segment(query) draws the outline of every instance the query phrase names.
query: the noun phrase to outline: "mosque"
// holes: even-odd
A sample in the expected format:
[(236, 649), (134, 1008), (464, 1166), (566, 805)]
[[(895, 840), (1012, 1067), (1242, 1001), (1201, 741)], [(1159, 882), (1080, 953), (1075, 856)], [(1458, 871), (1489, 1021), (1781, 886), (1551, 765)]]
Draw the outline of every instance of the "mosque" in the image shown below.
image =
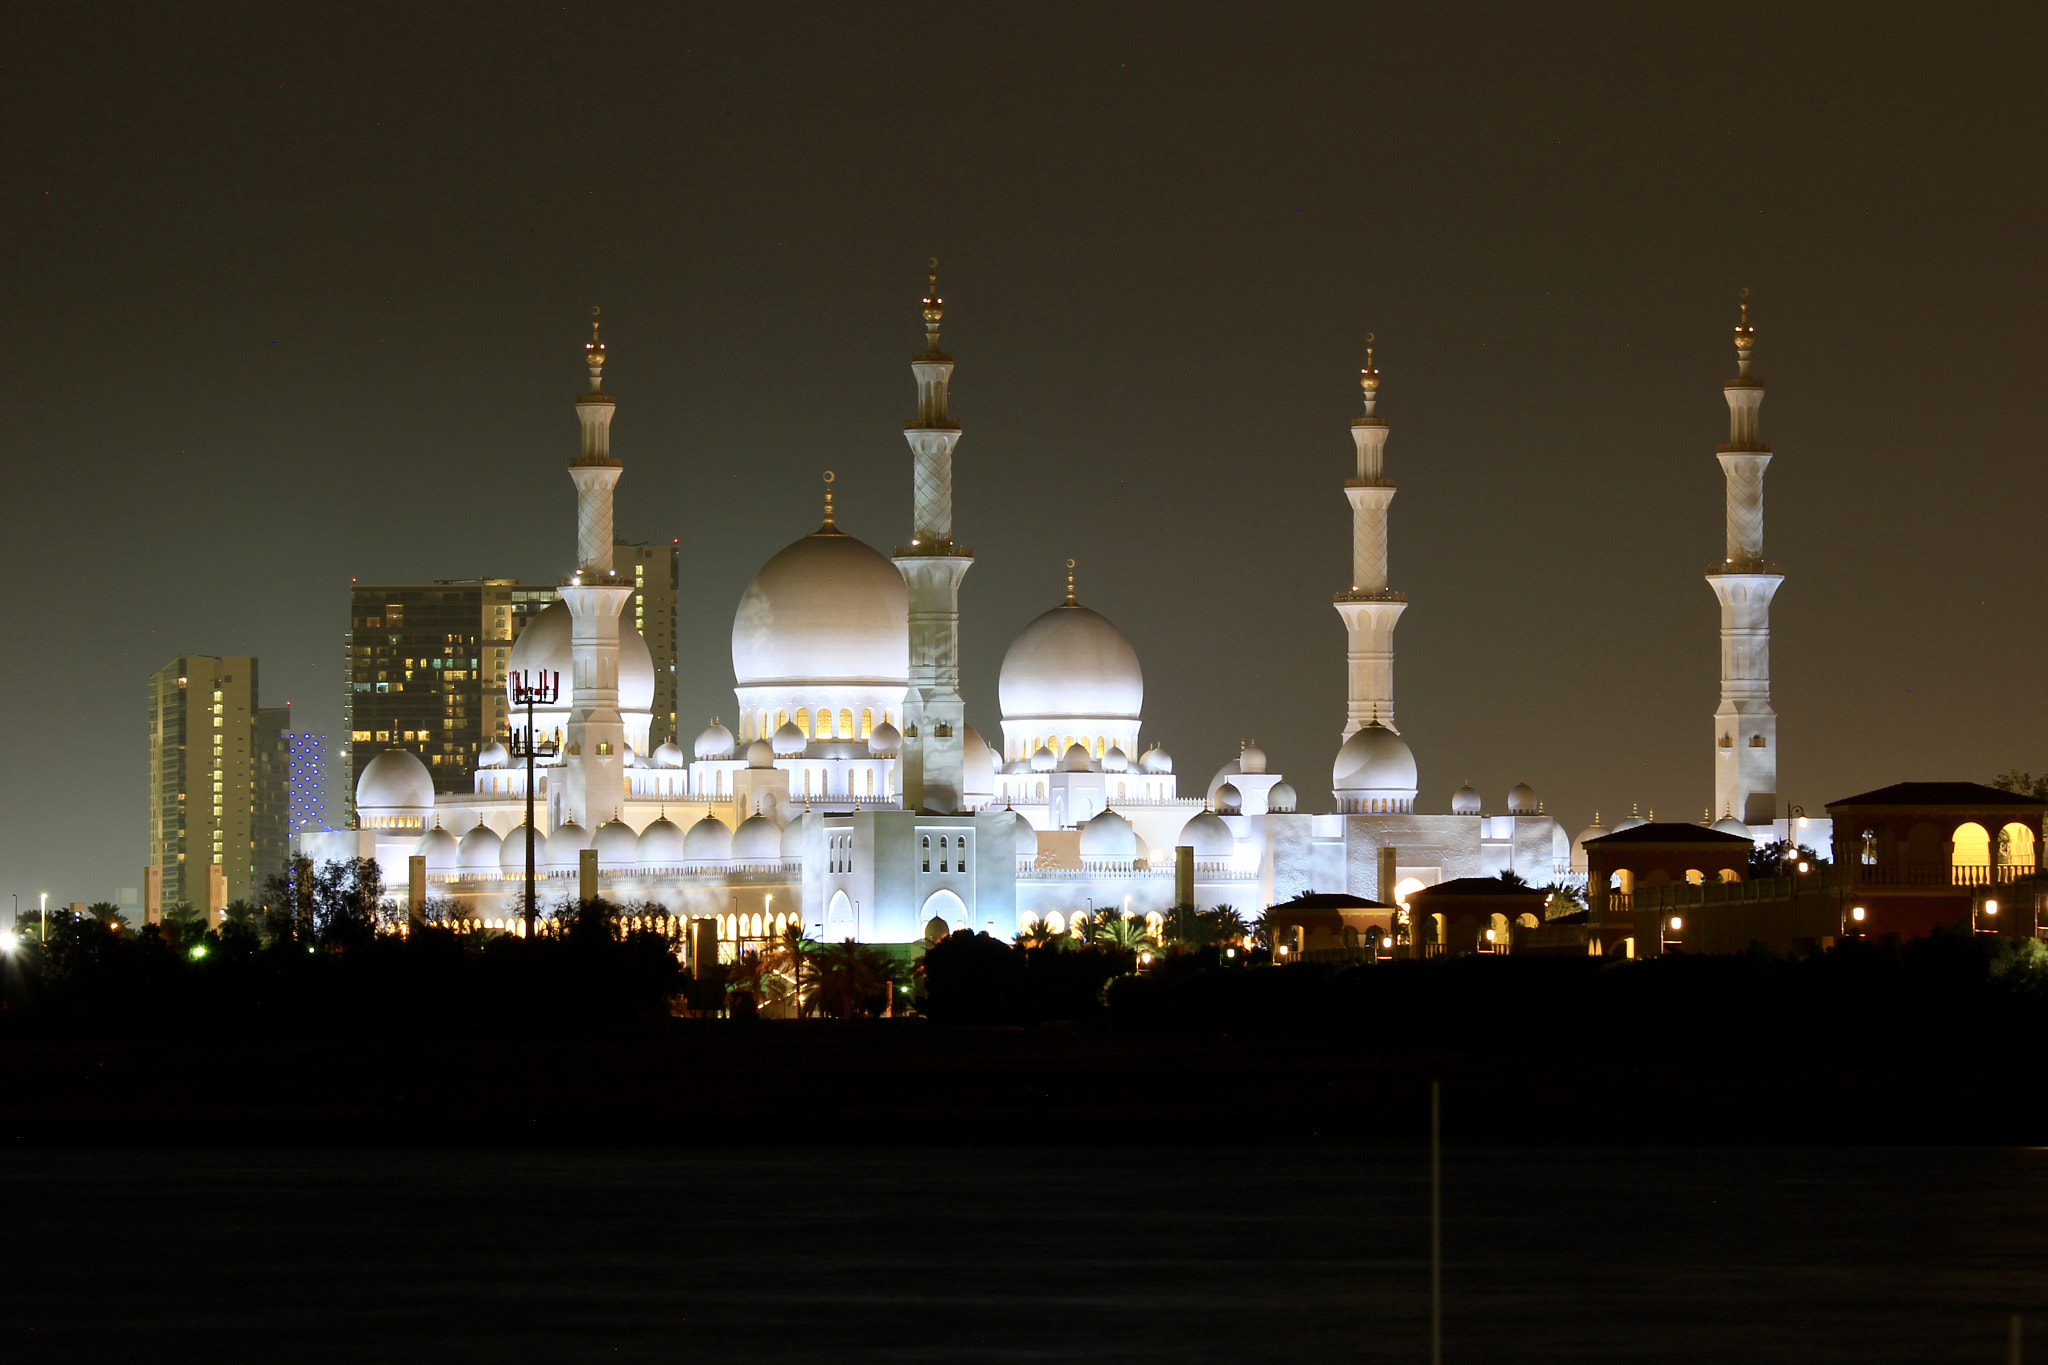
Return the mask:
[[(1066, 594), (1016, 636), (1001, 665), (996, 743), (967, 723), (960, 691), (958, 586), (976, 560), (952, 525), (953, 457), (962, 429), (946, 412), (953, 358), (938, 343), (944, 308), (934, 272), (922, 308), (926, 345), (911, 361), (919, 408), (907, 429), (914, 503), (907, 542), (886, 554), (836, 527), (828, 473), (821, 525), (770, 556), (742, 595), (732, 622), (733, 724), (713, 720), (690, 747), (647, 747), (655, 680), (649, 649), (620, 614), (632, 588), (613, 568), (613, 497), (624, 467), (610, 450), (615, 400), (601, 389), (606, 352), (594, 324), (585, 357), (590, 384), (575, 403), (583, 439), (568, 471), (577, 491), (577, 571), (512, 646), (506, 684), (560, 678), (559, 699), (532, 710), (533, 850), (539, 897), (551, 903), (587, 887), (592, 852), (600, 895), (716, 922), (723, 953), (797, 922), (814, 938), (900, 945), (964, 927), (1007, 938), (1035, 919), (1063, 931), (1076, 913), (1111, 907), (1153, 917), (1184, 901), (1246, 914), (1319, 891), (1387, 905), (1440, 882), (1512, 872), (1534, 885), (1584, 883), (1584, 840), (1611, 832), (1597, 823), (1573, 837), (1519, 784), (1496, 816), (1468, 785), (1451, 794), (1447, 813), (1421, 809), (1416, 760), (1396, 721), (1392, 635), (1408, 601), (1388, 580), (1390, 471), (1378, 373), (1368, 347), (1352, 474), (1343, 484), (1353, 515), (1351, 582), (1333, 598), (1347, 633), (1348, 708), (1331, 769), (1335, 810), (1311, 812), (1255, 745), (1184, 792), (1169, 748), (1143, 734), (1144, 673), (1134, 647), (1113, 623), (1078, 599), (1070, 564)], [(357, 829), (299, 835), (297, 852), (312, 858), (375, 857), (389, 885), (420, 884), (478, 918), (511, 926), (527, 882), (528, 760), (492, 743), (480, 755), (471, 792), (436, 796), (426, 767), (405, 749), (389, 749), (364, 767), (356, 791)], [(1716, 827), (1760, 839), (1784, 836), (1774, 791), (1777, 735), (1768, 682), (1768, 604), (1782, 576), (1762, 559), (1762, 473), (1771, 456), (1756, 436), (1762, 385), (1749, 375), (1752, 338), (1745, 306), (1737, 337), (1739, 375), (1728, 382), (1728, 560), (1709, 579), (1722, 605), (1723, 697), (1715, 718)]]

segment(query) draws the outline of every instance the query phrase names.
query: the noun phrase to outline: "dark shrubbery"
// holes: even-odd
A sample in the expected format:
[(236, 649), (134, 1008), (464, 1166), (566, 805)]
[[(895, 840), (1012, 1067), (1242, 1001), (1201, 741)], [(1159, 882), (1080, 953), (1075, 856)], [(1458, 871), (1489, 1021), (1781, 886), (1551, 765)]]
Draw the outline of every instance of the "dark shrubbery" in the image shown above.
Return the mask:
[(1080, 1020), (1103, 1015), (1102, 993), (1106, 983), (1136, 967), (1135, 953), (1097, 946), (1066, 947), (1056, 943), (1032, 948), (1015, 947), (986, 935), (962, 930), (928, 947), (922, 959), (923, 993), (918, 1003), (920, 1013), (943, 1024), (1030, 1025), (1050, 1020)]

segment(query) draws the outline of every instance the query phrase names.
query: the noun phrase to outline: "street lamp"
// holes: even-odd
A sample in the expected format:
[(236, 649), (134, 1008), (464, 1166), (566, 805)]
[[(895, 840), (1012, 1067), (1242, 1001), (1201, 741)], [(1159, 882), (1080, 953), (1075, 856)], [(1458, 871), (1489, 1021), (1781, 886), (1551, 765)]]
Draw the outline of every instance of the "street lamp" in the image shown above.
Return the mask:
[[(48, 891), (39, 893), (40, 901), (41, 940), (47, 943), (47, 909)], [(1992, 912), (1995, 913), (1995, 902), (1992, 902)]]
[(535, 758), (554, 756), (556, 748), (552, 743), (539, 740), (535, 730), (534, 707), (541, 704), (552, 705), (559, 699), (559, 672), (537, 671), (531, 675), (523, 670), (510, 674), (511, 699), (514, 705), (526, 707), (526, 726), (512, 735), (511, 756), (524, 758), (526, 766), (525, 799), (525, 851), (526, 873), (523, 914), (526, 939), (533, 940), (536, 930), (535, 878)]

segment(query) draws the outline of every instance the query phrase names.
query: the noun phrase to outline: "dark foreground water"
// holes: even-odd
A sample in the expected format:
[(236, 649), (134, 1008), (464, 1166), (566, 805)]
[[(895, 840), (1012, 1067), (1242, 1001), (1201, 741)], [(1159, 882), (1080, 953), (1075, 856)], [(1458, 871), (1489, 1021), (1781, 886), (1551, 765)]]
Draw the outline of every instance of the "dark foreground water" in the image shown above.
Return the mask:
[[(1417, 1149), (1144, 1149), (1053, 1147), (999, 1151), (778, 1148), (750, 1154), (681, 1150), (16, 1151), (8, 1157), (0, 1222), (9, 1267), (0, 1294), (5, 1359), (964, 1361), (1427, 1361), (1426, 1153)], [(2031, 1309), (2030, 1356), (2048, 1361), (2048, 1152), (2000, 1150), (1451, 1150), (1446, 1153), (1446, 1361), (2003, 1361), (2007, 1313)]]

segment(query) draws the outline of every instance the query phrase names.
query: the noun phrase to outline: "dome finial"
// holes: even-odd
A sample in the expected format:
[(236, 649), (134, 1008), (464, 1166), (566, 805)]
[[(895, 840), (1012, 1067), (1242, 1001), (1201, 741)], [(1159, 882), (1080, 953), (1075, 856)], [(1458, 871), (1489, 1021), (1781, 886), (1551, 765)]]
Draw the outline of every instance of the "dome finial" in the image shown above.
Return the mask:
[(1366, 417), (1374, 416), (1380, 381), (1380, 376), (1375, 364), (1373, 343), (1376, 339), (1374, 333), (1368, 332), (1366, 336), (1367, 346), (1367, 364), (1361, 371), (1360, 381), (1364, 399)]
[(1737, 350), (1739, 374), (1748, 377), (1753, 356), (1754, 330), (1748, 319), (1747, 306), (1748, 288), (1744, 287), (1739, 291), (1740, 305), (1740, 316), (1734, 335), (1734, 342)]
[(826, 470), (823, 476), (824, 486), (824, 513), (822, 530), (835, 530), (834, 513), (834, 496), (832, 487), (835, 477), (834, 471)]
[(1070, 557), (1066, 562), (1067, 574), (1066, 596), (1064, 605), (1069, 607), (1076, 606), (1074, 571), (1076, 561)]
[(605, 359), (605, 348), (600, 338), (599, 327), (600, 307), (593, 305), (591, 309), (591, 339), (586, 345), (586, 362), (590, 375), (592, 392), (597, 392), (601, 386), (602, 369)]

